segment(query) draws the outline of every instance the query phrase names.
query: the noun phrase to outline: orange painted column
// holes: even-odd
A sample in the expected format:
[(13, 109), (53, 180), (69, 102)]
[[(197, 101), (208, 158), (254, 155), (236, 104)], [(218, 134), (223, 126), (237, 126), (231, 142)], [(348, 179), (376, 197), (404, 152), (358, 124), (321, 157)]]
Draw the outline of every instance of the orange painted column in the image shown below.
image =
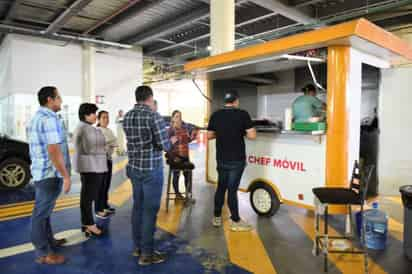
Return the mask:
[[(349, 75), (350, 49), (348, 46), (332, 46), (328, 48), (327, 77), (327, 125), (326, 164), (326, 186), (331, 187), (344, 187), (348, 185), (347, 175), (348, 171), (347, 163), (348, 161), (348, 139), (349, 135), (347, 105), (347, 86)], [(344, 207), (330, 207), (330, 213), (345, 213)]]

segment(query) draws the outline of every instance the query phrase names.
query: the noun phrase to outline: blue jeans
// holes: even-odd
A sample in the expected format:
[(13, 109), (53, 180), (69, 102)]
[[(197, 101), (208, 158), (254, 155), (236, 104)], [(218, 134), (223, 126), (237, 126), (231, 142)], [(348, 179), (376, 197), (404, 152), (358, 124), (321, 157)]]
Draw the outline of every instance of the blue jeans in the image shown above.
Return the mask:
[(34, 245), (37, 256), (44, 256), (51, 253), (54, 253), (55, 241), (51, 227), (50, 220), (50, 216), (54, 208), (57, 199), (62, 190), (63, 180), (60, 178), (50, 178), (34, 182), (35, 186), (35, 203), (32, 215), (32, 227), (31, 236), (33, 245)]
[(152, 255), (154, 248), (154, 235), (156, 227), (157, 216), (160, 206), (163, 183), (163, 168), (162, 166), (150, 171), (139, 171), (129, 167), (127, 167), (127, 176), (131, 179), (133, 190), (133, 199), (134, 201), (132, 215), (132, 231), (135, 248), (140, 249), (142, 255)]
[(222, 208), (224, 204), (224, 200), (226, 191), (228, 192), (228, 204), (231, 214), (231, 219), (236, 222), (240, 220), (238, 204), (238, 198), (237, 193), (242, 175), (245, 168), (245, 161), (218, 161), (217, 165), (218, 177), (218, 184), (215, 195), (215, 202), (214, 217), (221, 217), (222, 212)]

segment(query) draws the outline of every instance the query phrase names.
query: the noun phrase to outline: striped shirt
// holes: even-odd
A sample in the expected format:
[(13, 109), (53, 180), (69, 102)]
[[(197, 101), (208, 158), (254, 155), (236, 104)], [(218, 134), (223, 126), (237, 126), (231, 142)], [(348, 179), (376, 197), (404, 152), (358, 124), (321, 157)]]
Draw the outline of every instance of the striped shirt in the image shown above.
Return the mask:
[(48, 150), (48, 145), (59, 144), (64, 157), (64, 161), (69, 173), (71, 168), (70, 159), (65, 127), (62, 121), (55, 112), (45, 107), (41, 107), (36, 113), (32, 119), (28, 128), (29, 138), (29, 144), (31, 163), (31, 173), (34, 181), (40, 181), (48, 178), (63, 177), (56, 169), (49, 157)]
[(136, 104), (134, 108), (124, 115), (123, 126), (127, 141), (127, 150), (129, 159), (128, 166), (139, 171), (149, 171), (162, 166), (163, 162), (162, 151), (170, 151), (171, 145), (165, 123), (160, 114), (151, 110), (147, 105), (141, 104)]

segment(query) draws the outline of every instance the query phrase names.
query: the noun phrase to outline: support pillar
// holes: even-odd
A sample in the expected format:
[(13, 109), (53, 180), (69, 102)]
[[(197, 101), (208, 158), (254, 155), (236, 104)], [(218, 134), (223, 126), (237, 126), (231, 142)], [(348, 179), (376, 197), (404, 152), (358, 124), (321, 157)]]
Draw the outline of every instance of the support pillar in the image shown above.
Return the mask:
[[(326, 186), (331, 187), (346, 187), (348, 184), (348, 140), (349, 134), (347, 108), (347, 85), (349, 76), (350, 48), (346, 46), (333, 46), (328, 48), (327, 77), (327, 128), (326, 161)], [(345, 207), (330, 207), (330, 213), (346, 213)]]
[(215, 55), (234, 50), (235, 48), (235, 0), (210, 0), (210, 16), (211, 36), (210, 34), (211, 55)]
[(82, 48), (82, 102), (96, 103), (95, 82), (95, 48), (88, 44), (84, 44)]

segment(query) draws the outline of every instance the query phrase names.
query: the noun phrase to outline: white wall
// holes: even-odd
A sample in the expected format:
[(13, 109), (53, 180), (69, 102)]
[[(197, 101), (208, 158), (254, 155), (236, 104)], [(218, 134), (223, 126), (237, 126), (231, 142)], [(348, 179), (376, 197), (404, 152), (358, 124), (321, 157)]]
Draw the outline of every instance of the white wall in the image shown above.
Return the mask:
[(18, 35), (12, 35), (13, 45), (13, 68), (11, 82), (12, 80), (12, 93), (22, 93), (27, 94), (36, 93), (42, 86), (49, 85), (56, 86), (62, 95), (80, 95), (82, 86), (82, 67), (81, 65), (82, 51), (80, 46), (75, 44), (67, 44), (64, 42), (58, 42), (45, 39), (29, 37)]
[(295, 71), (293, 70), (287, 71), (277, 72), (276, 75), (279, 81), (276, 85), (270, 85), (258, 86), (258, 101), (257, 114), (258, 118), (265, 118), (269, 119), (273, 121), (284, 121), (284, 112), (286, 108), (291, 108), (293, 101), (299, 96), (303, 94), (296, 92), (295, 87)]
[[(191, 80), (187, 79), (182, 79), (184, 80), (158, 82), (151, 85), (154, 92), (154, 96), (158, 103), (159, 112), (163, 115), (170, 116), (174, 110), (179, 110), (182, 112), (183, 120), (200, 126), (204, 126), (206, 111), (206, 105), (207, 101), (202, 96)], [(206, 82), (202, 80), (196, 80), (196, 82), (199, 86), (202, 92), (206, 94)]]
[[(13, 118), (7, 122), (8, 128), (5, 132), (23, 140), (25, 136), (23, 126), (27, 124), (28, 114), (37, 110), (38, 106), (36, 95), (38, 90), (43, 86), (48, 85), (57, 86), (63, 98), (63, 117), (69, 120), (69, 129), (72, 130), (77, 122), (77, 111), (82, 97), (83, 69), (82, 65), (83, 51), (82, 47), (78, 44), (53, 41), (46, 39), (15, 35), (8, 35), (0, 51), (0, 101), (2, 124), (0, 128), (3, 132), (5, 113)], [(94, 60), (95, 72), (95, 81), (96, 95), (104, 95), (106, 103), (98, 106), (111, 112), (113, 121), (118, 109), (128, 110), (134, 105), (134, 90), (142, 81), (142, 49), (132, 51), (126, 50), (105, 49), (96, 52)]]
[(395, 68), (382, 71), (381, 92), (381, 98), (379, 108), (380, 125), (381, 131), (380, 140), (379, 163), (380, 193), (398, 195), (399, 193), (399, 186), (407, 184), (412, 184), (412, 148), (411, 144), (412, 136), (412, 116), (409, 115), (412, 101), (412, 94), (411, 90), (412, 84), (412, 67), (407, 68)]
[(12, 63), (12, 42), (8, 35), (6, 37), (0, 47), (0, 98), (1, 98), (8, 95), (11, 91), (11, 85)]
[(111, 121), (110, 127), (114, 129), (115, 127), (115, 118), (120, 108), (126, 112), (134, 106), (135, 102), (135, 97), (134, 93), (137, 86), (141, 85), (143, 77), (143, 57), (141, 51), (109, 50), (102, 51), (98, 51), (95, 56), (95, 80), (96, 96), (103, 95), (106, 102), (98, 107), (109, 112)]

